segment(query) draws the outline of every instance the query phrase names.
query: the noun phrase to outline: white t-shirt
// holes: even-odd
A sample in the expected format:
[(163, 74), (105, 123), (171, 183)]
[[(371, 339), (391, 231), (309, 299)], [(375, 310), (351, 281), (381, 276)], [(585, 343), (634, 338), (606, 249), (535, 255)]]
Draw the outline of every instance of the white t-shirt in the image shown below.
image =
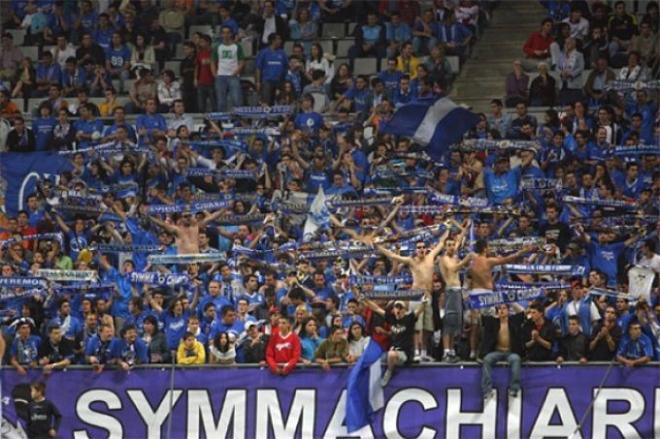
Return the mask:
[(655, 273), (660, 274), (660, 254), (653, 254), (652, 258), (643, 258), (639, 260), (637, 265), (642, 266), (640, 267), (648, 268), (655, 272)]
[(634, 266), (628, 272), (628, 277), (629, 283), (628, 290), (630, 295), (636, 298), (645, 298), (648, 303), (650, 300), (651, 292), (655, 276), (655, 273), (651, 269), (639, 266)]

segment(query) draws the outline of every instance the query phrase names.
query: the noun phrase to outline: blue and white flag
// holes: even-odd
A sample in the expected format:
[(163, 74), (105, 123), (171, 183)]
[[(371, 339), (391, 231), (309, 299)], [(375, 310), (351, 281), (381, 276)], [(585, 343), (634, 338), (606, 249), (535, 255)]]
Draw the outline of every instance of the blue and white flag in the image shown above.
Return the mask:
[(322, 227), (325, 227), (329, 224), (330, 214), (326, 204), (326, 198), (322, 186), (320, 186), (317, 194), (312, 202), (305, 224), (303, 234), (303, 242), (311, 240), (318, 229)]
[(349, 433), (353, 433), (369, 425), (371, 416), (377, 411), (384, 407), (384, 396), (383, 389), (380, 383), (381, 373), (381, 367), (380, 360), (384, 352), (380, 345), (371, 338), (366, 348), (349, 374), (347, 385), (347, 396), (345, 422)]
[(5, 180), (7, 185), (5, 197), (5, 206), (8, 216), (15, 216), (19, 210), (24, 209), (24, 205), (28, 195), (35, 192), (37, 183), (40, 179), (48, 178), (59, 179), (59, 174), (72, 169), (72, 165), (68, 159), (55, 153), (36, 152), (32, 153), (20, 153), (9, 152), (0, 154), (0, 180)]
[(452, 145), (460, 141), (465, 133), (476, 125), (480, 120), (478, 115), (457, 105), (448, 98), (444, 97), (434, 100), (420, 101), (405, 105), (399, 108), (384, 128), (382, 132), (409, 137), (415, 142), (428, 147), (427, 152), (431, 158), (437, 161), (441, 159), (443, 154)]

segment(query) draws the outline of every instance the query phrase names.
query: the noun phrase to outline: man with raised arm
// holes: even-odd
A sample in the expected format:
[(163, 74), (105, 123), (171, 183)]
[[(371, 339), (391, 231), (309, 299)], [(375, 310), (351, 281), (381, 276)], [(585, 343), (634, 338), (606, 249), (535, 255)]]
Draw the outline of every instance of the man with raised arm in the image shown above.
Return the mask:
[(206, 217), (200, 221), (197, 220), (191, 211), (184, 211), (181, 216), (177, 224), (171, 224), (150, 215), (149, 218), (156, 224), (170, 233), (174, 234), (176, 238), (177, 254), (192, 254), (199, 253), (199, 238), (200, 228), (204, 228), (210, 222), (221, 216), (224, 210), (220, 209), (212, 214), (206, 215)]
[[(475, 253), (472, 257), (468, 272), (470, 279), (470, 294), (478, 294), (489, 293), (494, 290), (494, 285), (492, 273), (492, 269), (497, 266), (507, 264), (513, 262), (534, 249), (534, 246), (526, 246), (517, 252), (507, 256), (489, 256), (488, 241), (480, 239), (475, 244)], [(478, 334), (479, 326), (479, 313), (476, 311), (471, 312), (470, 359), (476, 359), (477, 355)]]
[(445, 284), (445, 291), (444, 312), (442, 340), (443, 346), (443, 356), (442, 361), (451, 362), (456, 362), (458, 358), (455, 353), (454, 347), (454, 337), (460, 335), (463, 327), (462, 319), (463, 315), (462, 302), (462, 289), (459, 275), (459, 271), (468, 265), (472, 257), (472, 253), (461, 260), (458, 256), (458, 251), (461, 247), (465, 236), (466, 227), (463, 227), (457, 224), (461, 230), (459, 234), (454, 238), (447, 239), (445, 243), (445, 254), (440, 257), (439, 262), (439, 268)]

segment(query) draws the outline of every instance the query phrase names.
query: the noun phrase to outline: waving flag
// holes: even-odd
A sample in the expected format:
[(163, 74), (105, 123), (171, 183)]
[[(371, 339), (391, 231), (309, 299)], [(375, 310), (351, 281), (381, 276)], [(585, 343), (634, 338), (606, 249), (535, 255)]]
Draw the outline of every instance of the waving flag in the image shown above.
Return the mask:
[(303, 243), (311, 240), (315, 233), (320, 227), (326, 227), (329, 223), (330, 213), (326, 205), (326, 197), (322, 188), (320, 186), (317, 194), (312, 202), (305, 224), (303, 234)]
[(345, 421), (349, 434), (357, 431), (370, 424), (370, 418), (377, 411), (384, 407), (384, 396), (383, 389), (380, 383), (381, 373), (381, 367), (380, 360), (384, 352), (380, 345), (371, 338), (364, 352), (350, 372), (347, 384), (347, 397)]
[(383, 132), (402, 136), (411, 137), (413, 141), (427, 147), (427, 152), (431, 158), (437, 161), (451, 145), (460, 141), (465, 133), (479, 122), (479, 116), (472, 112), (457, 105), (448, 98), (444, 97), (433, 100), (418, 101), (410, 104), (404, 105), (398, 109), (384, 128)]

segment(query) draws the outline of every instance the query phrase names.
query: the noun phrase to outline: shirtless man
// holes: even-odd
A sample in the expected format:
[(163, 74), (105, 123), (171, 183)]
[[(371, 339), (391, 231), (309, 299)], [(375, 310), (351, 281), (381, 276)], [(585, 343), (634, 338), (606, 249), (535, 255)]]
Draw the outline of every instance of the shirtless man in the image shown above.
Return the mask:
[(461, 231), (454, 239), (448, 239), (445, 243), (445, 254), (440, 257), (439, 262), (439, 268), (445, 284), (445, 300), (442, 341), (443, 343), (443, 356), (442, 361), (455, 363), (458, 359), (453, 348), (454, 344), (454, 337), (460, 335), (463, 327), (462, 291), (459, 271), (468, 265), (471, 260), (473, 255), (471, 254), (460, 260), (457, 254), (462, 245), (465, 234), (466, 227), (460, 227)]
[(170, 233), (174, 234), (176, 238), (177, 254), (194, 254), (199, 253), (199, 232), (200, 228), (204, 228), (207, 224), (221, 216), (225, 212), (222, 209), (207, 215), (199, 222), (190, 211), (184, 211), (181, 216), (176, 225), (168, 223), (150, 215), (149, 218), (156, 224)]
[[(475, 245), (475, 254), (472, 255), (471, 263), (468, 272), (471, 282), (470, 294), (481, 294), (495, 290), (492, 273), (492, 269), (497, 266), (511, 263), (535, 249), (535, 246), (526, 246), (517, 252), (507, 256), (498, 256), (496, 257), (488, 256), (489, 252), (488, 242), (485, 240), (478, 240)], [(473, 310), (471, 313), (470, 359), (476, 359), (476, 350), (478, 342), (479, 315), (478, 310)]]

